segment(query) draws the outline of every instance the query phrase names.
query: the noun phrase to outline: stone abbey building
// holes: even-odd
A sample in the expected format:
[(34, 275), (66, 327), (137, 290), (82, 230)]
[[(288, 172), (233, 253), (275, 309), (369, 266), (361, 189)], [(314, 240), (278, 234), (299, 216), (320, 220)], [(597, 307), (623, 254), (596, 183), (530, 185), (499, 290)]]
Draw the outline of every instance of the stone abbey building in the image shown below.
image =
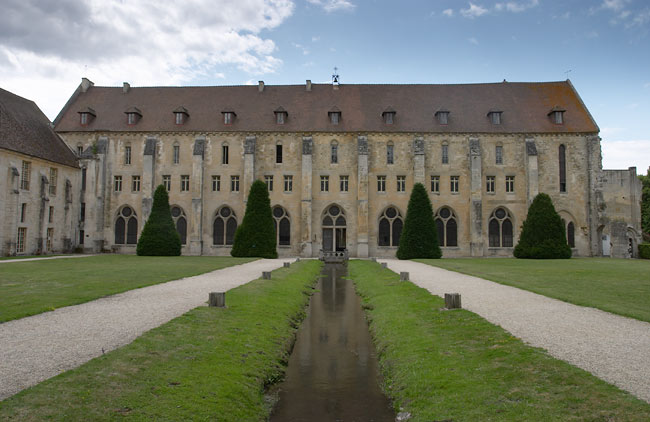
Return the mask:
[[(394, 257), (413, 184), (423, 183), (431, 195), (443, 256), (511, 256), (530, 202), (539, 191), (550, 195), (565, 224), (567, 238), (576, 256), (632, 256), (640, 239), (640, 186), (635, 170), (602, 170), (599, 128), (569, 81), (541, 83), (504, 83), (442, 85), (357, 85), (315, 84), (271, 86), (163, 87), (98, 87), (85, 78), (54, 122), (54, 130), (78, 158), (79, 171), (66, 177), (72, 193), (69, 208), (78, 210), (71, 222), (59, 226), (62, 249), (78, 246), (89, 252), (110, 251), (134, 254), (138, 236), (150, 211), (155, 187), (162, 183), (169, 191), (172, 214), (183, 242), (183, 255), (228, 255), (237, 225), (242, 221), (249, 187), (256, 178), (268, 183), (280, 255), (318, 256), (320, 250), (347, 250), (352, 257)], [(11, 241), (3, 239), (4, 254), (11, 254)], [(20, 173), (21, 164), (17, 158), (11, 167)], [(13, 187), (1, 186), (6, 196)]]

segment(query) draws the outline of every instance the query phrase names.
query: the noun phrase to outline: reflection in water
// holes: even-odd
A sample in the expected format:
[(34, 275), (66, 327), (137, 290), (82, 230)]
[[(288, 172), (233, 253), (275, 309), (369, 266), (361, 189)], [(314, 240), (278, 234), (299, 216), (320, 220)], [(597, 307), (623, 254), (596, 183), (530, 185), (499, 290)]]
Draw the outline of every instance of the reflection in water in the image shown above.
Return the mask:
[(279, 401), (271, 418), (271, 422), (292, 421), (395, 421), (395, 415), (388, 400), (379, 388), (377, 360), (360, 300), (355, 291), (352, 281), (341, 279), (346, 273), (346, 266), (328, 264), (323, 271), (324, 277), (319, 281), (316, 293), (312, 296), (307, 316), (298, 332), (295, 347), (290, 358), (285, 381), (280, 384)]

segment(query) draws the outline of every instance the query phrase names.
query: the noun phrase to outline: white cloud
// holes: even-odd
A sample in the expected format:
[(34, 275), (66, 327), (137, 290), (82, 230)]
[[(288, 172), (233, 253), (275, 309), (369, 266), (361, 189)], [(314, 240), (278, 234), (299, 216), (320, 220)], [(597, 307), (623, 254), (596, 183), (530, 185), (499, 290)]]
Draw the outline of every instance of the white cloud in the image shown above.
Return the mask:
[(477, 45), (479, 45), (479, 44), (478, 40), (474, 37), (470, 37), (469, 39), (468, 37), (468, 41), (472, 44)]
[(650, 22), (650, 8), (647, 8), (641, 11), (640, 11), (633, 16), (631, 22), (630, 22), (625, 26), (629, 27), (638, 26), (642, 26)]
[(646, 140), (627, 140), (609, 141), (601, 134), (603, 140), (601, 144), (603, 160), (603, 168), (608, 169), (626, 169), (633, 166), (637, 167), (637, 174), (645, 174), (650, 164), (650, 139)]
[(629, 1), (630, 0), (604, 0), (601, 6), (602, 9), (606, 9), (616, 11), (618, 11), (624, 8), (625, 6)]
[(312, 42), (316, 42), (320, 41), (321, 37), (319, 36), (313, 36), (311, 39)]
[(303, 55), (308, 55), (310, 52), (310, 50), (304, 46), (300, 44), (293, 42), (292, 41), (292, 45), (296, 48), (302, 50)]
[(487, 13), (488, 11), (487, 9), (480, 6), (481, 5), (476, 5), (470, 2), (469, 4), (469, 8), (467, 9), (461, 9), (460, 12), (463, 17), (472, 19), (478, 17), (479, 17)]
[(310, 3), (322, 7), (325, 11), (329, 13), (341, 10), (345, 10), (349, 11), (354, 9), (357, 6), (351, 2), (347, 0), (306, 0)]
[(197, 79), (207, 80), (224, 77), (224, 68), (232, 67), (254, 75), (274, 72), (283, 62), (275, 56), (276, 46), (273, 41), (260, 35), (262, 31), (278, 27), (294, 12), (293, 0), (189, 0), (185, 2), (158, 3), (147, 0), (112, 1), (106, 0), (62, 0), (52, 3), (35, 0), (5, 0), (0, 18), (0, 73), (2, 77), (2, 87), (35, 101), (50, 118), (54, 117), (78, 84), (82, 75), (101, 85), (117, 85), (126, 80), (136, 85), (160, 85), (181, 84)]
[(454, 13), (453, 9), (446, 9), (441, 13), (446, 16), (451, 17), (455, 14)]
[(643, 87), (646, 88), (650, 88), (650, 82), (648, 82), (644, 84)]
[(533, 8), (539, 5), (539, 0), (529, 0), (531, 1), (523, 2), (511, 1), (503, 3), (499, 3), (495, 4), (495, 9), (498, 11), (505, 10), (509, 12), (518, 13), (522, 12), (528, 9)]

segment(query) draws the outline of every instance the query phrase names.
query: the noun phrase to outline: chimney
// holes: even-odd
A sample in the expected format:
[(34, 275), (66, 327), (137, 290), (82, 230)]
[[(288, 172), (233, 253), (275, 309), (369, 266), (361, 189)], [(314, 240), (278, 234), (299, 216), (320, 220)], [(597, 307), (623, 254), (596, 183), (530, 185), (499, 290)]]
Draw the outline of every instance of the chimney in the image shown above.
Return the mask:
[(130, 88), (130, 84), (127, 82), (123, 82), (123, 93), (125, 94), (129, 92)]
[(84, 77), (82, 77), (81, 88), (81, 92), (85, 93), (90, 87), (94, 86), (94, 83), (88, 79)]
[(264, 90), (264, 81), (258, 81), (258, 92), (263, 92)]
[(312, 84), (311, 80), (306, 80), (306, 90), (307, 92), (311, 92), (312, 88)]

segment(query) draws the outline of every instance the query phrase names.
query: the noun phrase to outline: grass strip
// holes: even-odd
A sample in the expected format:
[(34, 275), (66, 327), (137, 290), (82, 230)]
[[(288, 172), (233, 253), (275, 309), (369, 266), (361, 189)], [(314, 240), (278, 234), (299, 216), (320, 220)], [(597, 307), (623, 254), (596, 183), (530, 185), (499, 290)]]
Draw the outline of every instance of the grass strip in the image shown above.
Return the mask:
[(566, 260), (538, 260), (507, 258), (503, 259), (468, 258), (419, 261), (423, 263), (505, 284), (578, 305), (592, 307), (624, 316), (650, 322), (650, 261), (625, 259), (601, 258), (581, 258)]
[(22, 392), (0, 403), (0, 420), (33, 421), (110, 421), (127, 419), (131, 421), (183, 421), (187, 420), (250, 421), (265, 421), (271, 409), (264, 399), (264, 388), (281, 378), (298, 325), (305, 315), (304, 310), (321, 267), (320, 261), (308, 260), (274, 271), (271, 280), (257, 280), (229, 291), (226, 296), (227, 309), (199, 307), (143, 335), (132, 343)]
[(650, 421), (650, 405), (578, 368), (551, 357), (541, 349), (528, 346), (499, 327), (466, 310), (443, 311), (444, 300), (409, 282), (400, 282), (398, 275), (369, 261), (350, 261), (349, 274), (362, 298), (379, 356), (385, 391), (397, 407), (414, 415), (410, 422), (425, 421)]
[(143, 257), (132, 255), (101, 255), (92, 257), (21, 262), (0, 265), (0, 322), (16, 319), (68, 306), (86, 302), (107, 296), (138, 288), (196, 275), (227, 267), (252, 261), (252, 258), (208, 257), (183, 256), (175, 257)]

